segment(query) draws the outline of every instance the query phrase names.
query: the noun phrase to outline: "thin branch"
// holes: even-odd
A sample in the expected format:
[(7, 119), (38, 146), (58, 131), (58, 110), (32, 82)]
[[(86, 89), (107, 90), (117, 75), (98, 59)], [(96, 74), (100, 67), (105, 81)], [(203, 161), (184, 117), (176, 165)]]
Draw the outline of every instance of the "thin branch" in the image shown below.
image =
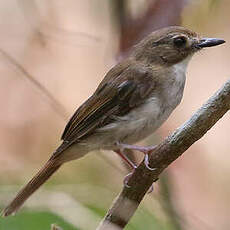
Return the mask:
[(125, 186), (112, 205), (105, 217), (102, 221), (97, 229), (98, 230), (111, 229), (107, 226), (117, 226), (117, 229), (122, 229), (126, 226), (130, 219), (134, 214), (140, 203), (153, 182), (157, 180), (162, 171), (185, 152), (190, 146), (206, 134), (206, 133), (230, 108), (230, 80), (228, 80), (221, 89), (216, 92), (190, 119), (166, 138), (163, 142), (159, 144), (154, 152), (150, 157), (150, 167), (157, 169), (153, 171), (148, 170), (142, 162), (134, 173), (130, 178), (128, 182), (129, 187)]

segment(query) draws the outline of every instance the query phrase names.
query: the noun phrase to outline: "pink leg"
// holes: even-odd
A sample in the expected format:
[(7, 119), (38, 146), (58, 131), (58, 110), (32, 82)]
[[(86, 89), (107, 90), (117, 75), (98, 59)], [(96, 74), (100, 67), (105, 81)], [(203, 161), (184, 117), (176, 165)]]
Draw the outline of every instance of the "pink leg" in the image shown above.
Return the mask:
[(156, 146), (157, 145), (149, 146), (142, 146), (132, 145), (120, 143), (116, 144), (122, 149), (127, 149), (136, 150), (141, 152), (145, 154), (149, 154), (155, 150)]
[[(129, 179), (132, 175), (136, 169), (137, 167), (135, 163), (131, 161), (128, 157), (119, 150), (114, 150), (114, 152), (118, 154), (132, 169), (131, 173), (127, 174), (124, 179), (123, 182), (126, 187), (130, 188), (129, 184), (128, 186), (128, 181)], [(149, 154), (144, 155), (147, 156), (146, 158), (145, 156), (145, 164), (148, 169), (152, 170), (153, 169), (148, 166), (148, 155)], [(153, 190), (153, 184), (150, 188), (149, 192), (147, 193), (151, 193)], [(146, 161), (147, 158), (147, 163)]]
[(125, 149), (136, 150), (141, 152), (145, 154), (145, 158), (144, 162), (146, 167), (151, 171), (156, 170), (156, 168), (151, 168), (149, 165), (149, 154), (151, 154), (154, 150), (156, 148), (155, 144), (154, 146), (139, 146), (126, 144), (120, 143), (117, 144), (119, 148), (123, 150)]
[(118, 154), (131, 168), (135, 170), (137, 167), (135, 163), (131, 161), (128, 157), (119, 150), (114, 150), (114, 152)]
[(123, 160), (132, 168), (132, 172), (126, 175), (123, 181), (124, 185), (129, 188), (130, 186), (128, 184), (128, 180), (133, 173), (137, 167), (135, 163), (131, 161), (128, 157), (119, 150), (114, 150), (114, 152), (118, 154), (118, 157), (119, 155), (122, 159)]

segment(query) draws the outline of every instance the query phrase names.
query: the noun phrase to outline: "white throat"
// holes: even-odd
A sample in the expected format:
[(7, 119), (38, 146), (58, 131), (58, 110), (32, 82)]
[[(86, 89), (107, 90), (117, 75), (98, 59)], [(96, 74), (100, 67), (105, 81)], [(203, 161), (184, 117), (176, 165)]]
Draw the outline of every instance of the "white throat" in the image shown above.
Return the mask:
[(174, 70), (177, 76), (183, 75), (187, 72), (186, 71), (188, 64), (192, 57), (192, 55), (190, 55), (187, 57), (182, 61), (178, 63), (173, 66), (174, 68)]

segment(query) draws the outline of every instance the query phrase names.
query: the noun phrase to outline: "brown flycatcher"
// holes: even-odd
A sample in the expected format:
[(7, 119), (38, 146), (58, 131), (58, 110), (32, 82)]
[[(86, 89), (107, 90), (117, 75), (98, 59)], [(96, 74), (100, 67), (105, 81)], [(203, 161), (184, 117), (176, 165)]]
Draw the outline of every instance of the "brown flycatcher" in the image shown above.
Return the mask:
[[(79, 107), (68, 123), (61, 138), (63, 141), (59, 148), (52, 154), (50, 158), (40, 171), (32, 178), (26, 186), (22, 188), (14, 199), (3, 211), (3, 216), (7, 216), (17, 211), (33, 192), (34, 192), (63, 164), (71, 160), (78, 159), (91, 151), (100, 149), (113, 150), (121, 156), (132, 166), (132, 164), (122, 152), (125, 148), (136, 149), (148, 154), (152, 148), (133, 146), (136, 142), (145, 138), (154, 132), (165, 121), (180, 102), (182, 98), (186, 78), (185, 74), (187, 65), (193, 54), (205, 47), (215, 46), (226, 42), (222, 39), (210, 38), (202, 38), (195, 33), (182, 27), (178, 27), (174, 26), (155, 31), (145, 38), (134, 47), (133, 51), (128, 58), (115, 65), (106, 75), (92, 96)], [(146, 158), (146, 166), (148, 167), (147, 156)]]

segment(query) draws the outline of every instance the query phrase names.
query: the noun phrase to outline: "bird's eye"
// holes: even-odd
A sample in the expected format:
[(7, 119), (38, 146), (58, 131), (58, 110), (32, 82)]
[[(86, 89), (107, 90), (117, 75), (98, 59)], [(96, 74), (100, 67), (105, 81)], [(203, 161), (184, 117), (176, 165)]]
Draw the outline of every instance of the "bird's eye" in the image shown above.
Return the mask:
[(180, 36), (173, 39), (173, 41), (174, 45), (179, 48), (184, 47), (186, 45), (187, 39), (187, 38), (183, 36)]

